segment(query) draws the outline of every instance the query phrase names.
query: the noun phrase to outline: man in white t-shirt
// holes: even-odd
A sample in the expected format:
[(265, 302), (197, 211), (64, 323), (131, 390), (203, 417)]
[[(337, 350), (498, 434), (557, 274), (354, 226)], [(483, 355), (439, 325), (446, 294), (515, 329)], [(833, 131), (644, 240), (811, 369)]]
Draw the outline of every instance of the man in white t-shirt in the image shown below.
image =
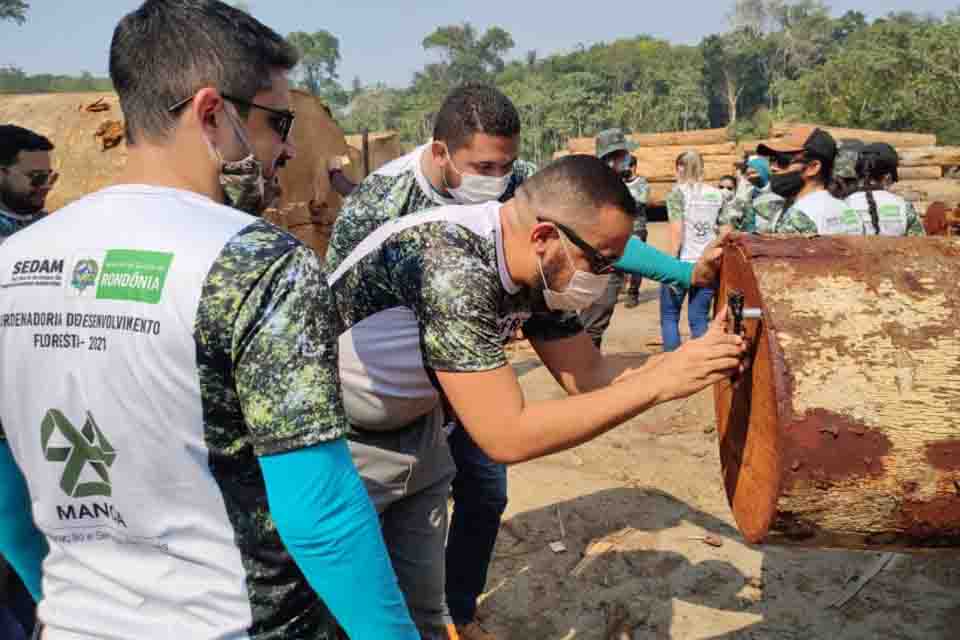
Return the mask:
[(788, 233), (829, 235), (842, 234), (862, 235), (863, 231), (859, 218), (854, 211), (841, 200), (834, 198), (828, 191), (838, 147), (832, 136), (824, 130), (802, 127), (796, 129), (788, 136), (759, 146), (757, 150), (758, 155), (770, 158), (772, 171), (770, 182), (772, 192), (788, 200), (785, 210), (773, 224), (773, 233)]
[(294, 152), (287, 140), (293, 120), (287, 74), (298, 63), (298, 54), (283, 38), (244, 12), (214, 0), (149, 0), (121, 20), (113, 34), (109, 69), (126, 118), (128, 162), (114, 184), (15, 234), (0, 246), (0, 548), (38, 600), (44, 640), (89, 640), (107, 638), (218, 640), (335, 640), (338, 622), (353, 640), (418, 640), (384, 547), (377, 519), (343, 440), (347, 425), (340, 392), (336, 324), (332, 299), (316, 255), (282, 230), (235, 207), (261, 214), (278, 164)]

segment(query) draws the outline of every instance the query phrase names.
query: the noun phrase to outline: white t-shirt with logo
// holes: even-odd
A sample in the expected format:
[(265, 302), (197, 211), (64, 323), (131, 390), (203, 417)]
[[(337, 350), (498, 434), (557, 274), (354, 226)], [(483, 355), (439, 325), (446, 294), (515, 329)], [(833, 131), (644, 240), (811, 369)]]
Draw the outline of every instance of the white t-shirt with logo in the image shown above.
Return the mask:
[[(886, 191), (872, 191), (877, 207), (878, 220), (880, 228), (879, 235), (899, 237), (906, 236), (909, 224), (909, 211), (912, 205), (900, 196)], [(865, 192), (857, 192), (848, 197), (846, 201), (847, 206), (853, 209), (859, 217), (864, 230), (867, 235), (877, 235), (871, 216), (869, 203)]]
[(43, 565), (43, 598), (38, 611), (47, 640), (116, 638), (204, 640), (289, 637), (332, 638), (333, 621), (284, 548), (271, 520), (256, 456), (278, 454), (338, 438), (347, 431), (336, 379), (336, 341), (332, 304), (315, 255), (277, 227), (190, 192), (145, 186), (120, 186), (93, 194), (17, 233), (0, 246), (0, 434), (7, 442), (31, 492), (33, 519), (51, 547)]

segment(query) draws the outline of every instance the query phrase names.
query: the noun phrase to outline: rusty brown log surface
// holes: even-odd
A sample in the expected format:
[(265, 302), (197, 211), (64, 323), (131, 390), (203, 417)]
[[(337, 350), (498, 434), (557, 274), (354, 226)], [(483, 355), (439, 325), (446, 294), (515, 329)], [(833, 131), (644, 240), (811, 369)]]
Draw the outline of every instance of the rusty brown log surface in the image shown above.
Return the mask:
[(746, 306), (763, 308), (763, 321), (746, 321), (745, 327), (755, 351), (752, 368), (735, 382), (717, 385), (715, 393), (723, 477), (729, 501), (740, 530), (748, 541), (832, 548), (914, 551), (960, 547), (960, 293), (956, 285), (960, 259), (960, 241), (935, 238), (790, 237), (733, 235), (726, 243), (719, 296), (722, 301), (733, 288), (746, 294)]

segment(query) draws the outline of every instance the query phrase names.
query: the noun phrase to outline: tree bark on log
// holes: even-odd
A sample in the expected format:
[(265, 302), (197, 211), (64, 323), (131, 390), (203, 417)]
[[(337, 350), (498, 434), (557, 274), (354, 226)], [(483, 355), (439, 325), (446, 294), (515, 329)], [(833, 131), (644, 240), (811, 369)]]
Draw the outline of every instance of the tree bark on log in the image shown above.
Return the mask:
[(744, 292), (746, 305), (763, 309), (762, 321), (745, 320), (745, 333), (754, 346), (752, 368), (734, 382), (717, 385), (715, 395), (724, 483), (739, 528), (750, 543), (764, 542), (830, 548), (914, 551), (960, 547), (960, 304), (956, 276), (960, 263), (960, 243), (944, 239), (835, 237), (810, 239), (734, 234), (726, 242), (719, 295), (722, 301), (734, 289)]
[(808, 123), (777, 122), (772, 127), (769, 135), (773, 138), (780, 138), (789, 135), (792, 130), (799, 127), (818, 127), (828, 132), (838, 141), (842, 139), (857, 139), (866, 143), (885, 142), (897, 148), (922, 147), (936, 146), (937, 142), (936, 135), (932, 134), (905, 132), (892, 132), (822, 126)]

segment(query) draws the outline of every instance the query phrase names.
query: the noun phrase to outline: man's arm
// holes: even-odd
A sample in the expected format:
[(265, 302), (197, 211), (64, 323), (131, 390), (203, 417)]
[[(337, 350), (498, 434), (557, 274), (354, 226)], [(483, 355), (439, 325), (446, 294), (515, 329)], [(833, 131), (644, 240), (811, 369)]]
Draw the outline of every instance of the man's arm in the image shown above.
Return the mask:
[[(279, 536), (308, 581), (353, 640), (415, 640), (419, 637), (408, 613), (379, 530), (379, 522), (342, 439), (348, 425), (341, 400), (337, 362), (337, 325), (333, 301), (316, 256), (300, 245), (278, 259), (246, 295), (233, 323), (231, 351), (236, 389), (265, 481), (272, 516)], [(357, 593), (363, 593), (364, 608), (356, 607)]]
[[(516, 463), (555, 453), (589, 441), (660, 403), (688, 396), (739, 371), (744, 346), (742, 338), (725, 333), (725, 313), (716, 320), (703, 338), (686, 343), (681, 349), (658, 358), (655, 362), (636, 371), (617, 384), (564, 399), (527, 404), (514, 371), (508, 366), (488, 371), (471, 373), (436, 372), (440, 384), (461, 422), (480, 447), (495, 460), (506, 463)], [(569, 364), (555, 362), (548, 354), (550, 369), (560, 371)]]
[(339, 440), (333, 443), (305, 448), (290, 453), (260, 457), (259, 462), (263, 474), (272, 516), (282, 540), (313, 589), (319, 594), (351, 638), (419, 640), (419, 635), (410, 618), (383, 541), (379, 520), (353, 464), (346, 442)]
[(914, 205), (912, 202), (907, 201), (906, 205), (907, 230), (905, 235), (909, 236), (925, 236), (926, 232)]
[(46, 539), (34, 524), (31, 512), (31, 503), (25, 480), (16, 464), (6, 441), (0, 439), (0, 553), (18, 574), (36, 602), (41, 600), (42, 563), (48, 552)]

